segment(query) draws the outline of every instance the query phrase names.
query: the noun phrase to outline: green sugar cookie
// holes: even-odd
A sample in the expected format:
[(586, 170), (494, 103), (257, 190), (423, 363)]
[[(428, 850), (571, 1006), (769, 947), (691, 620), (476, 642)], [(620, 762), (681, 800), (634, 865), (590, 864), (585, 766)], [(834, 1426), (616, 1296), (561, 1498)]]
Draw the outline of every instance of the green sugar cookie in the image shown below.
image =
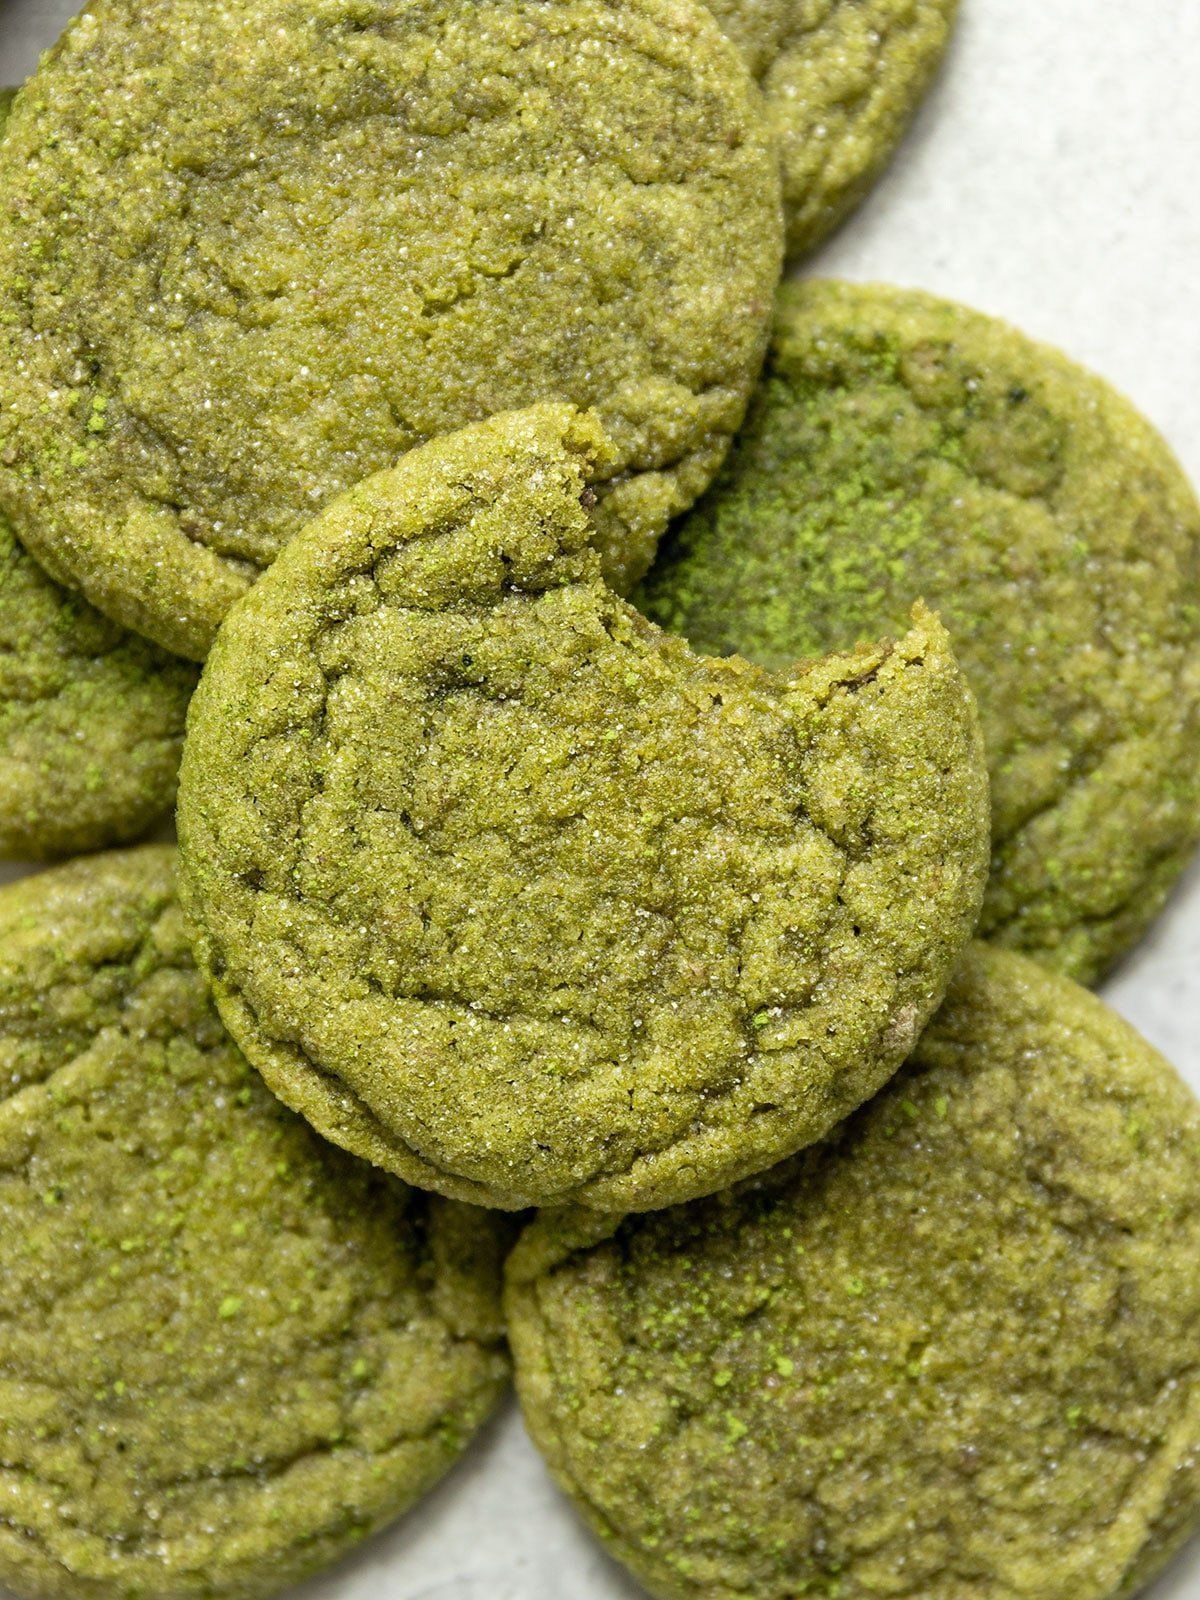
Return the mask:
[(591, 539), (589, 480), (605, 470), (605, 446), (593, 421), (556, 406), (497, 417), (421, 448), (336, 503), (293, 543), (225, 622), (190, 713), (179, 800), (187, 908), (226, 1024), (271, 1088), (330, 1138), (418, 1184), (501, 1207), (568, 1201), (640, 1210), (707, 1193), (816, 1139), (895, 1071), (934, 1008), (978, 912), (988, 856), (986, 782), (975, 712), (937, 620), (920, 614), (906, 637), (774, 678), (744, 662), (709, 662), (651, 626), (603, 583)]
[(900, 627), (918, 596), (940, 613), (979, 702), (991, 774), (994, 856), (981, 933), (1027, 951), (1082, 982), (1096, 981), (1150, 924), (1195, 845), (1200, 823), (1200, 506), (1166, 444), (1129, 404), (1099, 379), (998, 321), (928, 296), (876, 286), (810, 282), (784, 291), (764, 387), (718, 485), (676, 531), (635, 604), (706, 653), (739, 651), (771, 669)]
[(486, 1214), (421, 1195), (330, 1147), (272, 1098), (225, 1035), (190, 959), (174, 888), (174, 852), (155, 847), (77, 862), (0, 891), (0, 1236), (5, 1242), (0, 1314), (0, 1585), (23, 1600), (200, 1600), (265, 1595), (323, 1566), (411, 1504), (443, 1474), (499, 1398), (507, 1375), (497, 1300), (501, 1237)]
[(139, 837), (168, 812), (174, 800), (187, 706), (198, 675), (195, 667), (126, 632), (83, 600), (51, 581), (19, 545), (0, 516), (0, 858), (35, 859), (78, 853)]
[(124, 625), (201, 660), (227, 607), (328, 500), (422, 441), (509, 407), (549, 398), (598, 408), (614, 444), (595, 519), (609, 579), (624, 589), (648, 568), (661, 529), (708, 484), (741, 420), (764, 350), (783, 248), (778, 163), (759, 93), (701, 0), (93, 0), (18, 99), (0, 161), (0, 499), (22, 540), (50, 571)]
[(663, 1600), (878, 1600), (882, 1596), (951, 1600), (1117, 1600), (1149, 1581), (1200, 1519), (1200, 1108), (1169, 1065), (1098, 999), (1018, 954), (975, 945), (913, 1058), (885, 1091), (819, 1147), (727, 1196), (647, 1217), (545, 1214), (524, 1235), (510, 1261), (507, 1312), (526, 1421), (556, 1477), (615, 1555)]
[(810, 252), (828, 236), (863, 199), (890, 158), (933, 79), (948, 44), (958, 9), (958, 0), (706, 0), (710, 10), (737, 45), (763, 91), (782, 157), (784, 210), (789, 255)]

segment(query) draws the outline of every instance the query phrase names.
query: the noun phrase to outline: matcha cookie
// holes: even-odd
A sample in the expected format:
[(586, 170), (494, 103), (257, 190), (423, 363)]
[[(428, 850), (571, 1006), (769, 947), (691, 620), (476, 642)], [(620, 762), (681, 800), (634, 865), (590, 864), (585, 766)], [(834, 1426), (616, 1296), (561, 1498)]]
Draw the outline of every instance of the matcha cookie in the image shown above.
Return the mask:
[(598, 407), (614, 444), (595, 518), (609, 578), (625, 588), (648, 568), (660, 530), (708, 484), (739, 424), (765, 347), (782, 248), (778, 163), (759, 93), (700, 0), (132, 0), (93, 0), (17, 102), (0, 162), (0, 498), (21, 538), (48, 569), (121, 623), (201, 660), (226, 609), (324, 503), (422, 441), (509, 407), (547, 398)]
[(528, 1423), (557, 1478), (616, 1556), (664, 1600), (794, 1600), (798, 1596), (946, 1600), (1106, 1600), (1134, 1593), (1200, 1521), (1200, 1109), (1168, 1064), (1093, 996), (1017, 954), (975, 945), (913, 1059), (886, 1090), (820, 1146), (739, 1191), (691, 1207), (623, 1221), (573, 1213), (543, 1216), (527, 1231), (510, 1261), (508, 1310), (519, 1388)]
[(784, 208), (789, 255), (800, 255), (818, 246), (863, 199), (887, 163), (933, 79), (949, 41), (959, 0), (706, 0), (710, 10), (737, 45), (763, 91), (782, 156)]
[(642, 1210), (711, 1191), (816, 1139), (895, 1071), (934, 1008), (977, 914), (987, 865), (986, 781), (974, 709), (937, 620), (921, 615), (906, 637), (774, 678), (744, 662), (709, 662), (651, 626), (604, 585), (591, 541), (589, 480), (605, 470), (605, 447), (595, 423), (559, 406), (498, 417), (424, 447), (328, 508), (227, 618), (205, 672), (190, 719), (179, 798), (187, 905), (226, 1023), (272, 1089), (331, 1139), (421, 1185), (506, 1208), (554, 1200)]
[(991, 773), (994, 859), (981, 932), (1027, 951), (1082, 982), (1093, 982), (1142, 935), (1189, 857), (1200, 829), (1200, 509), (1169, 448), (1130, 405), (1100, 380), (998, 321), (923, 295), (861, 284), (810, 283), (786, 289), (762, 392), (717, 487), (676, 531), (636, 604), (706, 653), (739, 651), (771, 669), (897, 628), (918, 596), (940, 613), (979, 703)]
[(0, 1307), (0, 1584), (23, 1600), (194, 1600), (263, 1595), (323, 1566), (413, 1502), (448, 1468), (502, 1392), (506, 1373), (497, 1300), (500, 1241), (493, 1218), (418, 1194), (328, 1146), (270, 1096), (224, 1033), (191, 961), (175, 896), (173, 851), (156, 847), (78, 862), (0, 891), (0, 1235), (5, 1241)]
[(80, 598), (52, 582), (18, 544), (0, 516), (0, 858), (35, 859), (82, 852), (139, 837), (168, 812), (174, 800), (187, 705), (196, 680), (197, 668), (122, 630)]

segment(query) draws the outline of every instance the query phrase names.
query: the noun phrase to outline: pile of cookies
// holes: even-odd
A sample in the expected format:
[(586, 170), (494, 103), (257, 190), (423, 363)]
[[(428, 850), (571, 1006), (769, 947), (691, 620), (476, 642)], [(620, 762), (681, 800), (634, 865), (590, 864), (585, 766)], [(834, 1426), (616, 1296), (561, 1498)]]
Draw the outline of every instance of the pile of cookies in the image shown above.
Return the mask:
[[(504, 1396), (511, 1360), (530, 1433), (591, 1526), (652, 1593), (677, 1600), (1118, 1600), (1145, 1584), (1200, 1522), (1200, 1107), (1169, 1065), (1087, 990), (1145, 932), (1200, 837), (1200, 506), (1164, 442), (1108, 385), (990, 318), (909, 291), (780, 277), (862, 198), (932, 76), (954, 18), (949, 0), (93, 0), (13, 103), (0, 149), (0, 843), (10, 859), (78, 857), (0, 891), (0, 1584), (29, 1599), (178, 1600), (268, 1594), (322, 1567), (421, 1499)], [(172, 811), (180, 843), (127, 849)]]

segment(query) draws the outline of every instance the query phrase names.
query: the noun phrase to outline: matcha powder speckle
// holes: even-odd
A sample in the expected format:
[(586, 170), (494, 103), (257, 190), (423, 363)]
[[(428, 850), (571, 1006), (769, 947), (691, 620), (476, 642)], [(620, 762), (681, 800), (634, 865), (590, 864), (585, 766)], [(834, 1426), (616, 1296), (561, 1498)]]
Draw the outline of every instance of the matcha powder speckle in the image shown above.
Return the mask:
[(1099, 379), (995, 320), (921, 294), (854, 284), (805, 283), (784, 290), (765, 384), (719, 483), (676, 529), (636, 603), (702, 651), (737, 651), (772, 668), (899, 627), (918, 596), (939, 612), (979, 701), (990, 766), (994, 863), (980, 931), (1091, 983), (1145, 931), (1191, 853), (1200, 829), (1200, 505), (1165, 443), (1129, 404)]

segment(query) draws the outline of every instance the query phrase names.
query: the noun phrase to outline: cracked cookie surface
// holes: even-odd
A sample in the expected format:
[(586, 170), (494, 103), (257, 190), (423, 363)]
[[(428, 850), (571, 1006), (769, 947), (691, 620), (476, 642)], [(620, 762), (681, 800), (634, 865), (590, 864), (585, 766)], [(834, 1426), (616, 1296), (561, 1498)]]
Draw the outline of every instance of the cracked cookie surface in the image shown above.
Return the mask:
[(817, 247), (863, 199), (891, 156), (932, 81), (950, 40), (959, 0), (705, 0), (723, 28), (736, 43), (764, 93), (782, 157), (784, 207), (789, 255), (798, 256)]
[(936, 620), (919, 616), (906, 637), (774, 678), (747, 663), (707, 661), (650, 625), (602, 582), (588, 512), (607, 449), (594, 423), (566, 407), (506, 414), (423, 447), (327, 509), (229, 616), (207, 665), (189, 722), (179, 808), (185, 902), (227, 1026), (275, 1091), (330, 1138), (417, 1183), (506, 1208), (566, 1199), (638, 1210), (709, 1192), (813, 1140), (877, 1088), (901, 1062), (937, 1002), (977, 914), (988, 855), (986, 782), (974, 708)]
[(979, 703), (990, 766), (994, 863), (980, 933), (1027, 951), (1082, 982), (1096, 981), (1150, 924), (1195, 847), (1200, 822), (1200, 505), (1167, 445), (1133, 407), (1101, 380), (995, 319), (925, 295), (877, 286), (814, 282), (785, 289), (764, 386), (720, 480), (695, 512), (678, 525), (635, 603), (702, 651), (742, 653), (771, 668), (898, 627), (918, 596), (939, 612)]
[(762, 357), (782, 254), (778, 164), (760, 98), (736, 52), (698, 0), (242, 0), (94, 0), (17, 100), (0, 157), (0, 370), (7, 398), (0, 424), (0, 498), (23, 541), (50, 571), (122, 623), (183, 654), (203, 659), (220, 618), (290, 537), (329, 500), (421, 441), (502, 409), (544, 399), (598, 407), (616, 447), (597, 505), (597, 534), (612, 582), (625, 587), (646, 570), (662, 527), (710, 481), (741, 418)]
[(510, 1260), (507, 1305), (519, 1390), (529, 1426), (559, 1481), (615, 1555), (663, 1600), (792, 1600), (796, 1596), (921, 1596), (925, 1600), (1102, 1600), (1133, 1594), (1178, 1547), (1200, 1517), (1200, 1108), (1170, 1066), (1096, 997), (1016, 953), (974, 945), (912, 1059), (884, 1091), (820, 1145), (728, 1195), (651, 1216), (606, 1219), (576, 1212), (543, 1215), (523, 1236)]
[(420, 1194), (330, 1147), (270, 1095), (226, 1035), (192, 962), (174, 889), (174, 851), (152, 846), (63, 866), (0, 892), (0, 1221), (6, 1259), (0, 1298), (0, 1583), (20, 1597), (167, 1600), (267, 1594), (323, 1566), (405, 1508), (444, 1473), (501, 1394), (507, 1373), (498, 1302), (501, 1235), (488, 1215)]
[(125, 631), (74, 594), (50, 580), (20, 546), (0, 516), (0, 858), (38, 859), (87, 851), (138, 838), (168, 813), (174, 800), (188, 704), (198, 669)]

